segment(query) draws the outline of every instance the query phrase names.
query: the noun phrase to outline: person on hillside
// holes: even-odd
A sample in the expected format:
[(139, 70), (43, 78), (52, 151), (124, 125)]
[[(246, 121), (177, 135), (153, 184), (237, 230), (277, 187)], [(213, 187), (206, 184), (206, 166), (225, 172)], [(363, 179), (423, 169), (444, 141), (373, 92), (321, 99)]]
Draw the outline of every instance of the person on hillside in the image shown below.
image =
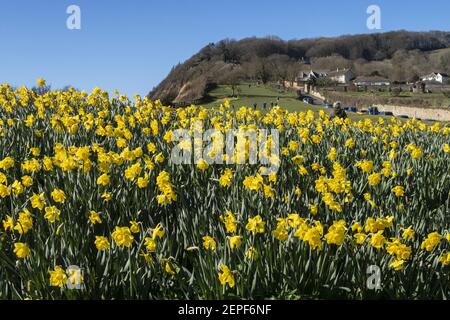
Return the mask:
[(341, 104), (340, 102), (335, 102), (333, 106), (333, 110), (331, 116), (332, 118), (337, 117), (342, 118), (340, 119), (345, 119), (347, 118), (347, 114), (346, 114), (345, 110), (342, 109)]

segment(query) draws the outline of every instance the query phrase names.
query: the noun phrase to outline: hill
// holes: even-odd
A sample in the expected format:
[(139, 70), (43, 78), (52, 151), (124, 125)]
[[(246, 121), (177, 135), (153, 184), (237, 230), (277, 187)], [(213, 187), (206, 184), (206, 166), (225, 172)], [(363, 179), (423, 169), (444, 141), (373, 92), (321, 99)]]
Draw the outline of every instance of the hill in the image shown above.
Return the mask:
[(380, 75), (395, 81), (405, 81), (415, 79), (419, 76), (434, 71), (450, 72), (450, 32), (433, 31), (429, 32), (418, 32), (396, 31), (392, 32), (360, 35), (351, 35), (332, 38), (321, 38), (285, 41), (276, 37), (256, 38), (248, 38), (237, 41), (228, 39), (207, 45), (185, 62), (175, 66), (164, 80), (148, 94), (151, 99), (161, 99), (165, 104), (188, 102), (208, 99), (208, 93), (218, 85), (228, 85), (232, 87), (244, 81), (259, 81), (263, 83), (274, 81), (293, 81), (301, 70), (322, 69), (351, 68), (358, 75)]

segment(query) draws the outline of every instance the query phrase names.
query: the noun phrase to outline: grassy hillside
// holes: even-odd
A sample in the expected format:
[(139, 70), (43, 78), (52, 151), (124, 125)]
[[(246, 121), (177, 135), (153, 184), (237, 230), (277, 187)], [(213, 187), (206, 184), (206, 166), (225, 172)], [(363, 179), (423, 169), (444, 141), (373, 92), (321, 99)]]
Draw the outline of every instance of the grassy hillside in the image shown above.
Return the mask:
[[(232, 98), (232, 90), (230, 86), (220, 85), (209, 93), (211, 101), (202, 105), (208, 108), (214, 108), (220, 106), (227, 98), (237, 109), (243, 106), (252, 107), (255, 102), (257, 103), (257, 109), (263, 111), (263, 103), (266, 102), (269, 109), (271, 102), (276, 102), (279, 96), (279, 105), (290, 112), (305, 112), (309, 110), (316, 112), (323, 110), (329, 114), (330, 109), (324, 109), (323, 106), (306, 104), (296, 98), (296, 92), (292, 90), (287, 90), (284, 92), (280, 92), (275, 86), (269, 85), (262, 85), (258, 86), (254, 84), (245, 83), (238, 85), (239, 96)], [(369, 117), (370, 118), (376, 119), (383, 116), (360, 115), (353, 113), (348, 113), (349, 118), (353, 120), (358, 120)], [(390, 117), (382, 117), (387, 119)]]
[(258, 86), (254, 84), (244, 83), (239, 85), (237, 91), (239, 91), (238, 97), (232, 97), (232, 91), (230, 86), (220, 85), (209, 93), (209, 95), (213, 100), (210, 102), (205, 104), (206, 107), (215, 107), (221, 104), (226, 99), (227, 99), (238, 108), (242, 106), (253, 107), (254, 103), (257, 103), (257, 108), (262, 110), (263, 103), (266, 102), (268, 107), (270, 107), (271, 102), (276, 103), (279, 96), (279, 105), (292, 112), (298, 111), (315, 110), (323, 109), (317, 106), (312, 106), (302, 102), (296, 98), (296, 92), (288, 90), (284, 92), (278, 91), (275, 87), (268, 85), (262, 85)]

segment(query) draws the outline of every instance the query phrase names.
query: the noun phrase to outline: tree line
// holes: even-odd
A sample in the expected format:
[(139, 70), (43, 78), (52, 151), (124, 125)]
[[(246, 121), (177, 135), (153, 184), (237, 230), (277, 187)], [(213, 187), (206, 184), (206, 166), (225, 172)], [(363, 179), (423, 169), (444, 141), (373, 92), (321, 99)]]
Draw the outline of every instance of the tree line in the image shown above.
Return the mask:
[(376, 75), (385, 77), (395, 81), (411, 81), (422, 75), (433, 71), (450, 72), (450, 50), (444, 50), (450, 47), (450, 32), (433, 31), (429, 32), (417, 32), (398, 31), (392, 32), (372, 34), (296, 40), (285, 41), (275, 36), (260, 38), (253, 37), (240, 40), (225, 39), (216, 43), (210, 43), (185, 62), (174, 66), (167, 77), (148, 94), (151, 99), (160, 99), (165, 103), (203, 99), (209, 90), (219, 84), (233, 85), (242, 81), (259, 81), (263, 83), (274, 81), (294, 81), (300, 72), (315, 69), (333, 70), (339, 68), (350, 68), (358, 75)]

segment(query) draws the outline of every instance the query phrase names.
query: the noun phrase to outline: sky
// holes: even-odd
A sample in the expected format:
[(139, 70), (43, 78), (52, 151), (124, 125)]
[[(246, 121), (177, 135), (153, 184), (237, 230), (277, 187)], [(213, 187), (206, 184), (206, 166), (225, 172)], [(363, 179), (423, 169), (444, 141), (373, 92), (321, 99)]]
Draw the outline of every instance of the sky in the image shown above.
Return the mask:
[[(348, 0), (344, 1), (296, 0), (152, 0), (16, 0), (12, 1), (0, 0), (0, 83), (7, 82), (15, 86), (33, 86), (37, 78), (42, 77), (54, 88), (61, 88), (67, 85), (89, 91), (96, 86), (109, 91), (118, 90), (129, 95), (139, 94), (145, 95), (165, 77), (173, 66), (186, 60), (206, 45), (226, 38), (237, 39), (253, 36), (263, 37), (274, 34), (284, 40), (390, 31), (403, 29), (413, 31), (450, 30), (448, 15), (450, 4), (448, 0), (419, 1), (415, 0)], [(378, 5), (381, 11), (381, 30), (368, 30), (366, 22), (369, 16), (366, 9), (373, 4)], [(69, 5), (77, 5), (81, 12), (81, 30), (71, 30), (67, 28), (66, 22), (70, 15), (66, 11)]]

